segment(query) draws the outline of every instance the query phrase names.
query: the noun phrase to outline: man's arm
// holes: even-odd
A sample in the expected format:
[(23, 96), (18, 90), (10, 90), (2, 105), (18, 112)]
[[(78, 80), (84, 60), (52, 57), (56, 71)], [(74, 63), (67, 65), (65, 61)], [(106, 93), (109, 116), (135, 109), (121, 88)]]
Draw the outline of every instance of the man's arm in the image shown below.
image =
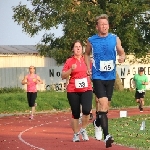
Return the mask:
[(87, 41), (87, 45), (85, 51), (84, 57), (86, 65), (87, 65), (88, 72), (89, 76), (91, 73), (90, 60), (90, 56), (92, 47), (89, 41)]
[(144, 83), (142, 84), (147, 85), (149, 84), (148, 79), (148, 77), (146, 75), (146, 79)]
[(148, 82), (143, 82), (143, 85), (148, 85)]
[(135, 82), (136, 81), (132, 80), (133, 87), (135, 88)]
[(118, 62), (121, 63), (123, 63), (125, 60), (125, 53), (123, 48), (121, 44), (121, 39), (120, 41), (119, 37), (117, 37), (117, 42), (116, 49), (117, 47), (117, 52), (119, 56)]

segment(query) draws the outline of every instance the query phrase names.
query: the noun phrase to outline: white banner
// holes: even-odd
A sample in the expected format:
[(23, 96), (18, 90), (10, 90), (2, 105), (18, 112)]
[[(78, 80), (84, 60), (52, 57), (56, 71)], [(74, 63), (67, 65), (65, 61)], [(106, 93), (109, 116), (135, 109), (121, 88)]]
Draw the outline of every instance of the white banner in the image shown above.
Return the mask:
[[(37, 67), (36, 70), (36, 74), (40, 76), (44, 83), (44, 84), (39, 85), (37, 86), (38, 90), (48, 90), (53, 89), (57, 91), (63, 91), (65, 90), (65, 86), (66, 80), (62, 80), (61, 78), (61, 74), (63, 66), (54, 66), (52, 67)], [(28, 74), (28, 68), (18, 67), (14, 68), (0, 68), (0, 88), (9, 87), (18, 87), (26, 89), (26, 85), (21, 85), (21, 82), (25, 75)], [(133, 88), (132, 82), (134, 75), (138, 73), (138, 68), (140, 67), (144, 67), (145, 71), (144, 72), (148, 77), (149, 80), (150, 78), (150, 65), (140, 64), (142, 65), (123, 65), (117, 66), (117, 72), (124, 86), (124, 88)], [(147, 85), (147, 89), (150, 89), (150, 85)]]

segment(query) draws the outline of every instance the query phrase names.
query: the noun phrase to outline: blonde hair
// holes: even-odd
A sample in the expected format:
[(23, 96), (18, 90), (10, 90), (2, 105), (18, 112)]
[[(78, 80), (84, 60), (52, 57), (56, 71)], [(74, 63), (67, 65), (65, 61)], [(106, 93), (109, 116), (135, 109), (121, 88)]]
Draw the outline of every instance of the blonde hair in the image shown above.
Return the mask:
[(30, 70), (31, 67), (35, 69), (35, 67), (31, 65), (29, 68)]
[(95, 20), (96, 25), (97, 25), (99, 20), (102, 19), (106, 19), (109, 23), (108, 15), (106, 14), (101, 14), (101, 15), (96, 17)]

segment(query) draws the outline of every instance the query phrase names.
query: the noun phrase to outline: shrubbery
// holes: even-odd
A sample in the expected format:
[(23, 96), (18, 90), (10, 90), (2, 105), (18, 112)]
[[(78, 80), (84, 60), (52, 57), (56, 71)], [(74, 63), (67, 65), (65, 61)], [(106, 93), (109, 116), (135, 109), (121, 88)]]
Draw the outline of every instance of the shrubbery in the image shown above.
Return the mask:
[(25, 92), (25, 90), (18, 87), (13, 88), (15, 87), (3, 87), (5, 88), (0, 88), (0, 93), (12, 93), (21, 92)]

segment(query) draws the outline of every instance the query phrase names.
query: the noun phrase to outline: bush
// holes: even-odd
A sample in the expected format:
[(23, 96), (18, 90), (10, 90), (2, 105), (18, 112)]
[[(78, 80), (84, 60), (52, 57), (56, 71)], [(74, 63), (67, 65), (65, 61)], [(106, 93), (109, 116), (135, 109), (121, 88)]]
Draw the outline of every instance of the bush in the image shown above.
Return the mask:
[(21, 92), (25, 92), (25, 90), (20, 88), (21, 87), (3, 87), (5, 88), (0, 88), (0, 93), (14, 93)]

